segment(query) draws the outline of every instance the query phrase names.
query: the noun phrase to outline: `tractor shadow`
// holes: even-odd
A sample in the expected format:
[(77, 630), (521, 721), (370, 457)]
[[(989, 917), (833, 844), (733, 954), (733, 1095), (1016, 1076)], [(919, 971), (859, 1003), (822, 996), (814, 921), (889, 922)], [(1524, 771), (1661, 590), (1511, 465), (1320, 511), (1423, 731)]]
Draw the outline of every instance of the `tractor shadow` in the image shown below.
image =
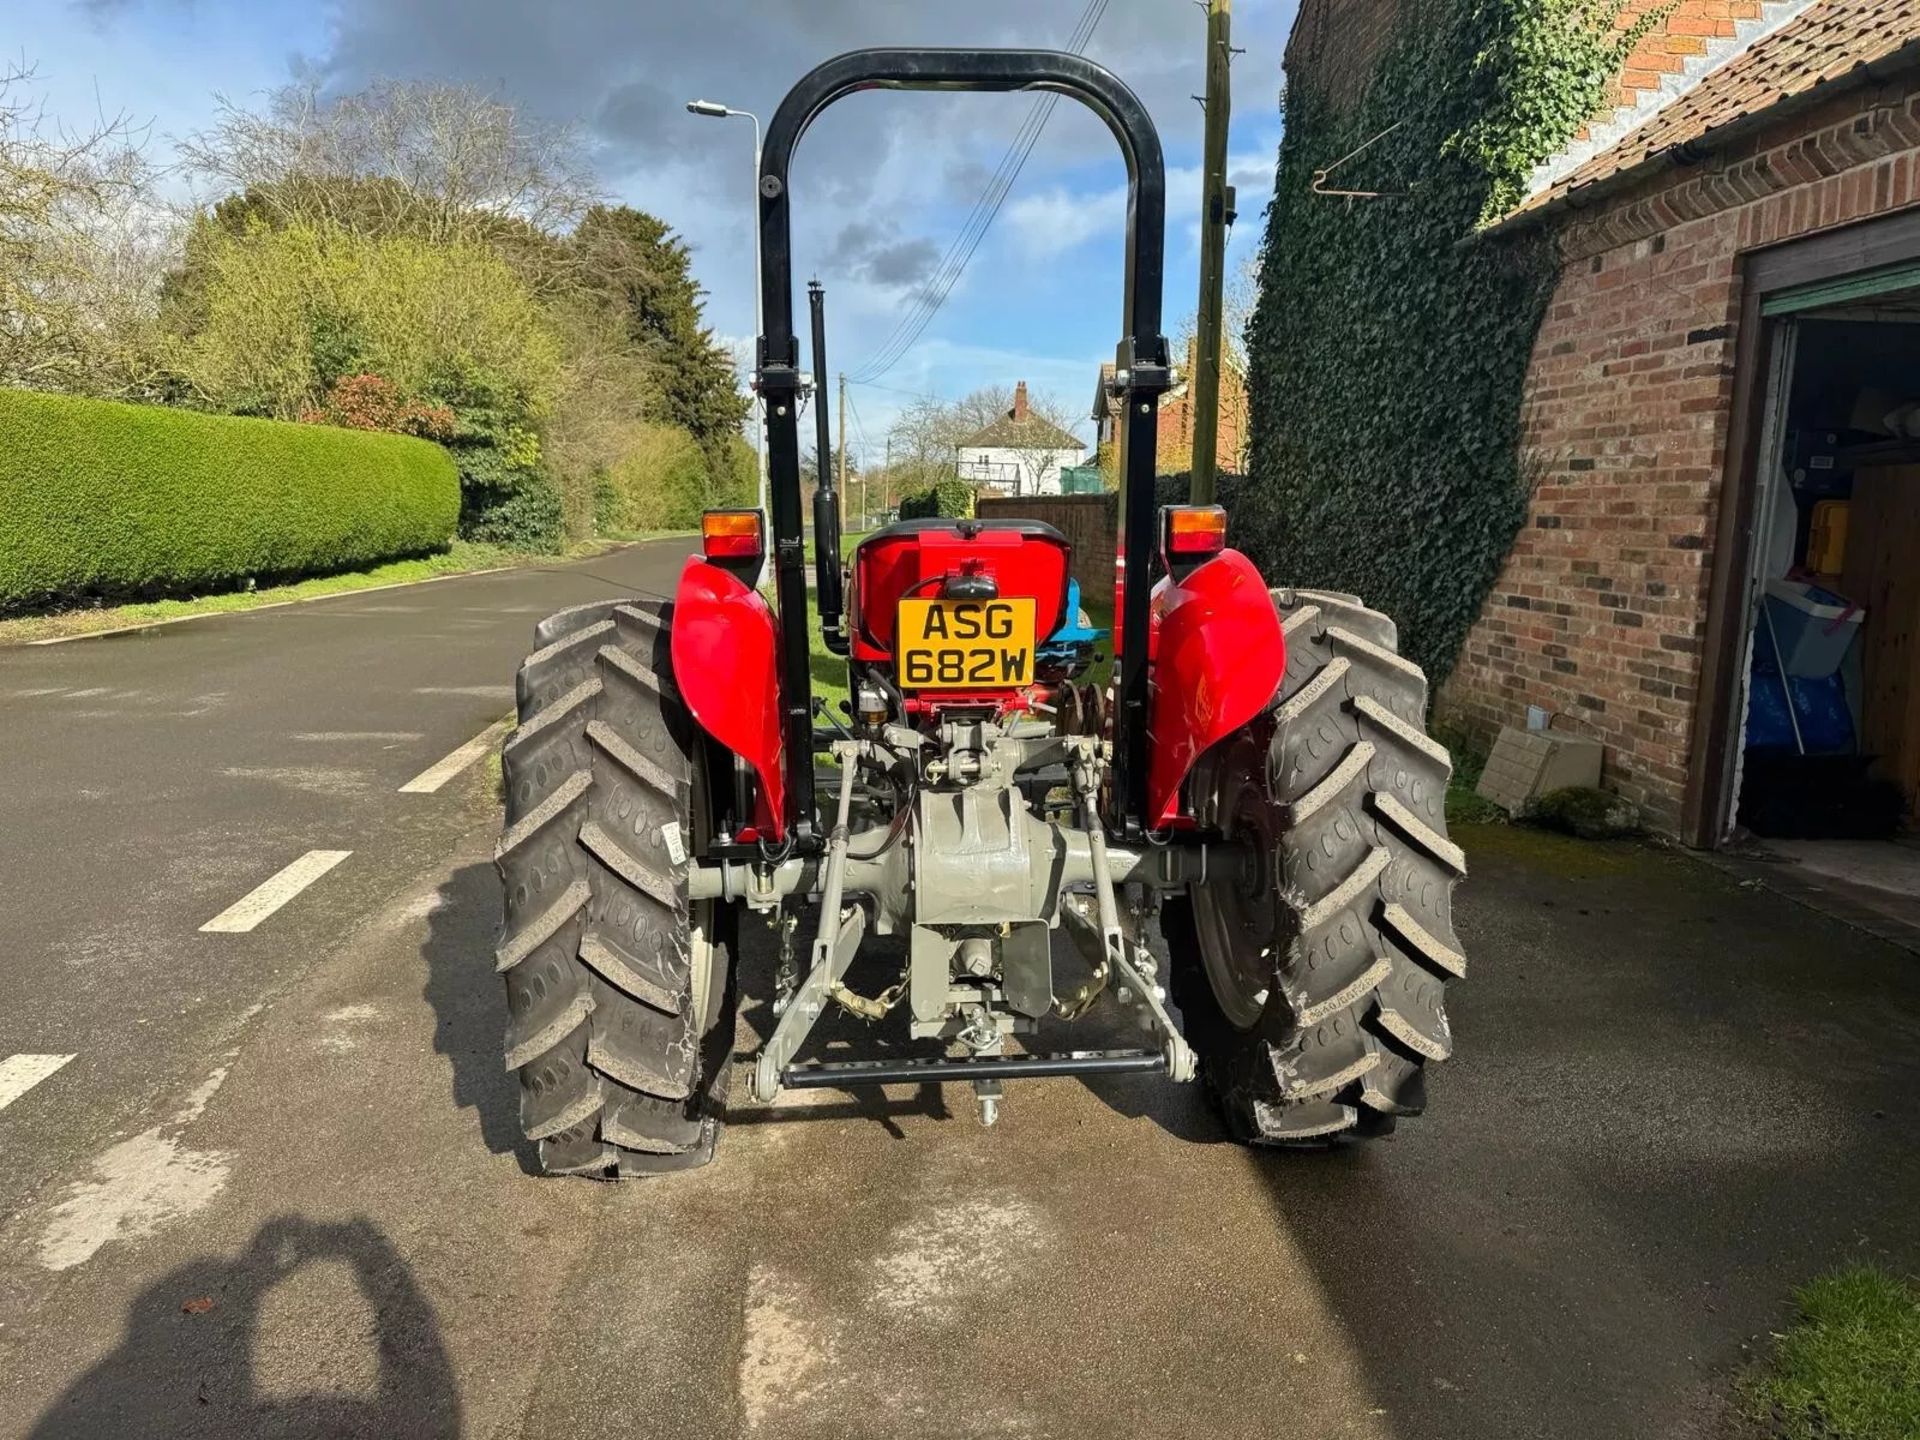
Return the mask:
[[(454, 1374), (431, 1303), (392, 1241), (364, 1217), (328, 1223), (288, 1214), (267, 1221), (238, 1255), (200, 1257), (165, 1274), (134, 1299), (120, 1343), (48, 1407), (30, 1433), (31, 1440), (96, 1440), (100, 1437), (255, 1437), (402, 1436), (449, 1440), (462, 1432), (462, 1416)], [(309, 1333), (295, 1315), (324, 1305), (345, 1306), (367, 1316), (363, 1328)]]
[(479, 863), (458, 868), (439, 889), (422, 952), (428, 972), (424, 993), (436, 1016), (434, 1050), (448, 1058), (452, 1071), (452, 1101), (457, 1108), (473, 1110), (490, 1154), (513, 1154), (525, 1174), (539, 1174), (537, 1147), (521, 1134), (517, 1080), (502, 1064), (502, 1041), (507, 1019), (502, 987), (493, 971), (492, 959), (503, 902), (501, 880), (491, 864)]
[[(974, 1122), (974, 1104), (967, 1085), (922, 1084), (908, 1098), (892, 1099), (878, 1086), (812, 1093), (845, 1098), (764, 1108), (749, 1098), (750, 1062), (776, 1022), (770, 1006), (778, 955), (774, 933), (755, 916), (743, 916), (739, 964), (741, 999), (735, 1055), (737, 1066), (727, 1124), (741, 1126), (866, 1118), (884, 1127), (893, 1138), (906, 1138), (899, 1121), (908, 1117)], [(1181, 1140), (1198, 1143), (1224, 1143), (1228, 1138), (1197, 1085), (1174, 1085), (1158, 1074), (1074, 1077), (1075, 1082), (1123, 1118), (1147, 1120)], [(869, 1022), (832, 1006), (821, 1016), (799, 1057), (803, 1061), (926, 1059), (946, 1054), (943, 1042), (907, 1038), (904, 1006), (880, 1022)], [(1022, 1037), (1016, 1047), (1026, 1052), (1153, 1048), (1153, 1039), (1108, 997), (1078, 1021), (1043, 1020), (1039, 1034)], [(903, 936), (868, 937), (850, 968), (846, 983), (859, 994), (876, 995), (901, 978), (906, 948)], [(1071, 942), (1055, 936), (1056, 991), (1064, 993), (1080, 983), (1087, 972)], [(816, 906), (800, 910), (794, 947), (802, 964), (819, 920)], [(1016, 1099), (1022, 1086), (1068, 1083), (1056, 1080), (1008, 1081), (1007, 1094)]]

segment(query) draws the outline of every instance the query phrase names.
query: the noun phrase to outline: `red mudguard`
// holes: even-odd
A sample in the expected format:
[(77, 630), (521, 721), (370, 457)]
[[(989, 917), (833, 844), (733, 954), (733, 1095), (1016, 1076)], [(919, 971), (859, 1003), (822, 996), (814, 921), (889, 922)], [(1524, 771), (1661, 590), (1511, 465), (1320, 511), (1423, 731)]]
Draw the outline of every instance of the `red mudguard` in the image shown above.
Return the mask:
[(710, 736), (750, 764), (757, 776), (754, 820), (762, 836), (783, 839), (785, 779), (780, 734), (777, 621), (766, 599), (733, 574), (694, 555), (686, 562), (676, 590), (671, 646), (675, 682), (694, 717)]
[(1267, 586), (1253, 564), (1242, 553), (1229, 549), (1198, 566), (1179, 582), (1164, 577), (1153, 590), (1149, 706), (1148, 815), (1155, 828), (1180, 824), (1180, 787), (1202, 753), (1256, 716), (1273, 701), (1285, 672), (1285, 646), (1280, 620)]

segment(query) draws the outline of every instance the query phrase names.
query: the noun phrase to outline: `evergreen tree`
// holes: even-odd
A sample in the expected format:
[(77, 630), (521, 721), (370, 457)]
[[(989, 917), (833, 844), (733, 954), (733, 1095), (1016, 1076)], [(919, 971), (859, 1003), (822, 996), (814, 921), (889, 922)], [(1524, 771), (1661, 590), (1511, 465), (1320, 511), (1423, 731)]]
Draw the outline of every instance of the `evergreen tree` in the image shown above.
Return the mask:
[(583, 217), (573, 236), (582, 282), (612, 295), (623, 308), (629, 336), (638, 350), (654, 363), (667, 419), (691, 432), (716, 466), (746, 417), (749, 402), (739, 392), (731, 359), (702, 322), (702, 290), (692, 275), (688, 247), (663, 220), (625, 206), (595, 206)]

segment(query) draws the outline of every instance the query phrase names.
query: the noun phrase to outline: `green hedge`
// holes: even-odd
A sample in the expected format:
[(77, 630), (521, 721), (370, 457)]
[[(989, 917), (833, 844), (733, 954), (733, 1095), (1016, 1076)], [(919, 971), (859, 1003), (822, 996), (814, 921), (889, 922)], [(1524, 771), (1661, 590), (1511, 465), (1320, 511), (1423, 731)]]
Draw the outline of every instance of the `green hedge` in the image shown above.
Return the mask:
[(897, 506), (900, 519), (925, 518), (971, 518), (975, 512), (975, 493), (972, 486), (956, 479), (941, 480), (921, 495), (904, 497)]
[(89, 596), (129, 596), (227, 587), (246, 579), (332, 571), (445, 547), (452, 537), (460, 506), (459, 475), (445, 450), (420, 439), (331, 427), (207, 415), (0, 388), (0, 609)]

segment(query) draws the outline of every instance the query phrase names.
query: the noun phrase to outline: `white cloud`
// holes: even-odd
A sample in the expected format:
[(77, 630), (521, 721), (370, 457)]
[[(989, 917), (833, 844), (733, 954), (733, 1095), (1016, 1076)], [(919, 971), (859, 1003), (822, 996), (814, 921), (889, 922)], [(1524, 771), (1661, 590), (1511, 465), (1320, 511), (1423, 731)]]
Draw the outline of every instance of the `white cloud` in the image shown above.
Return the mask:
[[(1086, 0), (975, 0), (960, 9), (887, 0), (704, 0), (694, 6), (653, 0), (573, 0), (558, 5), (502, 0), (327, 0), (290, 27), (272, 6), (234, 9), (166, 0), (125, 6), (97, 36), (80, 24), (49, 28), (37, 41), (49, 76), (79, 66), (59, 104), (91, 103), (95, 77), (106, 109), (157, 107), (163, 131), (204, 125), (216, 89), (247, 99), (298, 69), (340, 92), (386, 76), (474, 84), (548, 118), (581, 124), (608, 190), (667, 219), (690, 243), (712, 327), (732, 337), (753, 330), (755, 218), (748, 123), (688, 116), (682, 104), (697, 95), (755, 111), (764, 122), (809, 64), (865, 45), (1058, 46), (1072, 30)], [(906, 306), (902, 291), (932, 248), (943, 255), (1028, 111), (1030, 96), (898, 95), (875, 91), (834, 106), (811, 128), (793, 164), (796, 277), (818, 268), (828, 287), (834, 363), (854, 365), (875, 354)], [(923, 342), (885, 380), (922, 371), (947, 394), (1011, 378), (1000, 361), (1029, 352), (991, 345), (997, 333), (1019, 334), (1036, 353), (1055, 335), (1067, 351), (1085, 344), (1071, 314), (1087, 304), (1085, 272), (1112, 263), (1097, 253), (1104, 236), (1116, 251), (1125, 209), (1114, 142), (1092, 115), (1071, 104), (1057, 106), (994, 228)], [(1181, 241), (1197, 210), (1201, 112), (1189, 96), (1202, 87), (1202, 17), (1187, 0), (1126, 0), (1108, 5), (1088, 52), (1133, 87), (1153, 114), (1170, 158), (1168, 314), (1190, 303), (1193, 247)], [(1297, 0), (1242, 0), (1236, 8), (1236, 171), (1246, 162), (1270, 175), (1280, 57)], [(130, 56), (176, 53), (172, 32), (191, 35), (197, 59), (141, 77)], [(855, 221), (879, 227), (884, 244), (844, 250), (838, 271), (828, 265), (837, 241)], [(1253, 217), (1263, 199), (1242, 182), (1241, 212)]]
[[(1035, 260), (1060, 256), (1103, 234), (1118, 234), (1126, 213), (1127, 190), (1125, 185), (1078, 191), (1057, 184), (1039, 193), (1023, 196), (1007, 207), (1003, 216), (1024, 253)], [(1270, 149), (1229, 155), (1228, 178), (1237, 188), (1240, 214), (1255, 217), (1271, 193), (1276, 158)], [(1190, 248), (1197, 248), (1202, 179), (1200, 166), (1169, 167), (1166, 173), (1169, 232), (1186, 234)]]
[(1043, 192), (1019, 198), (1004, 209), (1003, 218), (1022, 251), (1031, 258), (1044, 259), (1063, 254), (1102, 234), (1113, 234), (1124, 224), (1126, 192), (1124, 187), (1094, 193), (1076, 194), (1059, 185)]

